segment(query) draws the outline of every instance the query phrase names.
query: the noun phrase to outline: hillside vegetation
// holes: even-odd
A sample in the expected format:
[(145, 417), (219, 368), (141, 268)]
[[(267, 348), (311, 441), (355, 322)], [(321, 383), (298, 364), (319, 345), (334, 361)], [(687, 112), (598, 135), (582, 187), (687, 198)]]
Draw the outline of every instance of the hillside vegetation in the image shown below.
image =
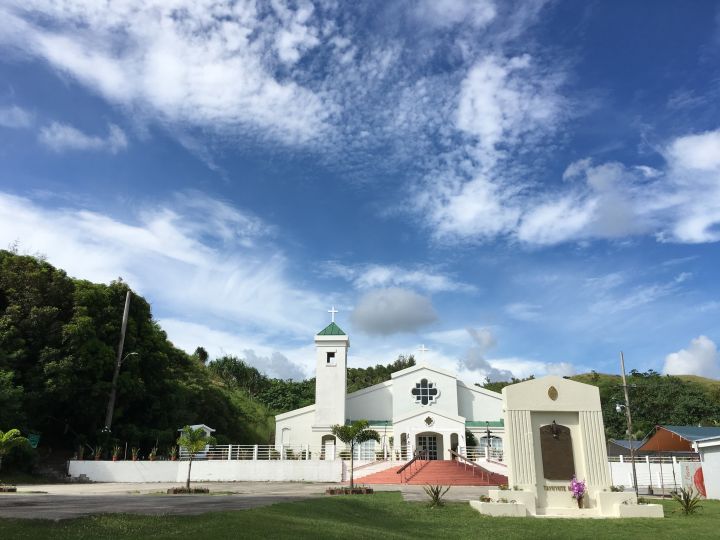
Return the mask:
[[(156, 444), (162, 454), (176, 441), (178, 428), (187, 424), (204, 423), (216, 429), (219, 443), (269, 443), (273, 440), (275, 414), (314, 403), (315, 380), (294, 381), (269, 378), (242, 360), (230, 355), (210, 362), (204, 349), (200, 346), (192, 356), (174, 346), (152, 316), (150, 304), (138, 294), (132, 294), (124, 352), (138, 354), (128, 356), (121, 369), (112, 432), (108, 434), (102, 432), (115, 361), (127, 285), (119, 280), (106, 285), (71, 278), (42, 259), (0, 250), (0, 429), (20, 428), (23, 432), (41, 434), (41, 447), (72, 450), (103, 445), (105, 456), (114, 444), (140, 447), (143, 456)], [(348, 387), (353, 390), (389, 379), (391, 372), (415, 364), (412, 358), (400, 357), (393, 365), (348, 369)]]

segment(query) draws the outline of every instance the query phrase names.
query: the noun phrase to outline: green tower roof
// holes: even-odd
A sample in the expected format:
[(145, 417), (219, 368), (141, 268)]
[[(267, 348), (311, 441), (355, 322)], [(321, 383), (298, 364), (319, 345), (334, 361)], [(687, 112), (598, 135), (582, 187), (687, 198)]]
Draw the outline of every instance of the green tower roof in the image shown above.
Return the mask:
[(325, 328), (316, 335), (346, 335), (344, 331), (334, 322), (332, 322)]

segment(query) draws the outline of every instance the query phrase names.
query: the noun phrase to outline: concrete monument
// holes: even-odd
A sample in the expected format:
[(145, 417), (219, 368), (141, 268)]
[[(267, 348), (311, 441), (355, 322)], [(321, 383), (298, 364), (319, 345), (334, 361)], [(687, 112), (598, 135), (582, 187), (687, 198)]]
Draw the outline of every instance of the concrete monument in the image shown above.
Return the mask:
[[(626, 492), (612, 492), (599, 392), (597, 387), (554, 376), (548, 376), (504, 387), (502, 391), (507, 445), (506, 458), (509, 482), (507, 490), (491, 490), (489, 495), (492, 502), (473, 502), (473, 506), (481, 512), (493, 515), (546, 515), (575, 517), (663, 517), (662, 505), (638, 505), (635, 494)], [(577, 485), (584, 482), (584, 495), (578, 499)], [(577, 480), (575, 494), (571, 485), (574, 476)]]

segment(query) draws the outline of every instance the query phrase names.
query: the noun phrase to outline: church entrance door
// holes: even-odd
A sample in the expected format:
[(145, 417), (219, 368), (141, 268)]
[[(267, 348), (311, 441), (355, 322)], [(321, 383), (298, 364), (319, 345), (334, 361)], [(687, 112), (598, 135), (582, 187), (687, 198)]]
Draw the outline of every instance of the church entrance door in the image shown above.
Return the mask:
[[(436, 435), (418, 435), (417, 440), (417, 448), (420, 453), (421, 459), (438, 460), (438, 444)], [(426, 456), (422, 455), (426, 452)]]

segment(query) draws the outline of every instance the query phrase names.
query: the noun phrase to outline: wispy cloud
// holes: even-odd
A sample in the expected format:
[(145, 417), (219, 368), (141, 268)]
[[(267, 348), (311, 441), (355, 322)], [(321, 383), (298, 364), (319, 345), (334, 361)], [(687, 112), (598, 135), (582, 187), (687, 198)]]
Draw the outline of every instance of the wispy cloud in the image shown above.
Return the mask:
[(458, 281), (449, 275), (430, 268), (419, 267), (409, 268), (396, 265), (363, 264), (357, 265), (347, 265), (331, 261), (324, 265), (323, 274), (330, 276), (337, 276), (351, 282), (356, 288), (361, 290), (393, 286), (402, 287), (409, 287), (424, 290), (431, 293), (461, 291), (467, 292), (476, 290), (475, 286)]
[(28, 111), (20, 107), (15, 105), (11, 106), (0, 107), (0, 126), (13, 129), (18, 129), (32, 127), (34, 120), (34, 115)]
[(167, 201), (151, 205), (138, 204), (129, 217), (122, 220), (84, 207), (68, 206), (50, 209), (26, 198), (0, 193), (0, 246), (19, 241), (21, 250), (25, 247), (46, 255), (50, 262), (66, 270), (70, 275), (101, 282), (108, 282), (121, 276), (135, 289), (146, 296), (165, 313), (185, 314), (187, 321), (213, 325), (219, 330), (241, 325), (248, 331), (256, 332), (255, 343), (280, 335), (284, 340), (305, 339), (319, 328), (326, 309), (324, 299), (311, 290), (300, 289), (287, 273), (285, 254), (270, 241), (273, 228), (257, 218), (216, 199), (210, 199), (196, 192), (178, 194)]
[(512, 303), (505, 306), (505, 312), (512, 318), (524, 321), (531, 321), (538, 320), (542, 314), (540, 305), (523, 302), (518, 302), (516, 303)]
[(89, 135), (68, 124), (54, 122), (49, 125), (41, 128), (38, 138), (41, 143), (56, 152), (92, 150), (90, 151), (106, 151), (114, 154), (127, 148), (128, 144), (126, 134), (117, 126), (111, 123), (108, 127), (108, 134), (104, 137), (93, 135)]

